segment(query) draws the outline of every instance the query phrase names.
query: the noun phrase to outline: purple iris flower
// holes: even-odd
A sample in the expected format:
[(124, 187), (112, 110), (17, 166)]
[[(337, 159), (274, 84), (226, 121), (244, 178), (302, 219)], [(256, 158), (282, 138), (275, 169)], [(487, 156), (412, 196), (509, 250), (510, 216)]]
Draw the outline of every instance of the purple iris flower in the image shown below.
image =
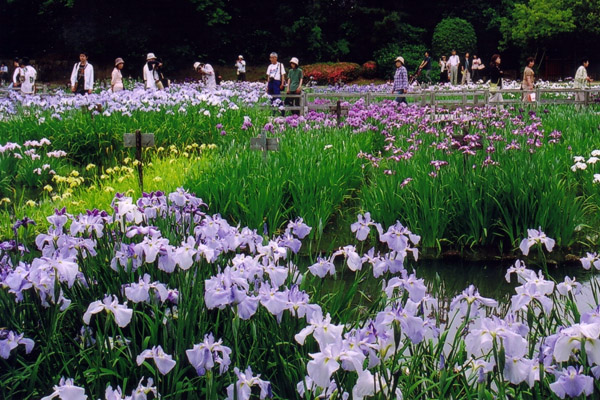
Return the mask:
[(316, 263), (308, 267), (309, 271), (314, 275), (323, 278), (328, 274), (335, 275), (335, 267), (333, 263), (329, 259), (318, 257)]
[(573, 366), (568, 366), (566, 370), (560, 371), (557, 375), (557, 379), (554, 383), (550, 384), (550, 388), (559, 398), (564, 399), (566, 395), (572, 398), (578, 397), (584, 394), (588, 396), (592, 394), (594, 390), (594, 379), (591, 377), (583, 374), (583, 367), (577, 368)]
[(152, 358), (157, 368), (162, 375), (165, 375), (171, 371), (176, 364), (176, 361), (173, 360), (171, 355), (165, 353), (161, 346), (155, 346), (150, 349), (145, 350), (136, 357), (136, 361), (138, 366), (142, 364), (146, 358)]
[(212, 332), (204, 336), (204, 341), (198, 344), (195, 344), (192, 349), (186, 350), (186, 354), (189, 361), (196, 370), (198, 375), (201, 376), (205, 374), (207, 370), (210, 370), (214, 367), (215, 363), (219, 364), (219, 374), (223, 374), (229, 368), (231, 349), (223, 345), (222, 339), (215, 342)]
[(25, 338), (23, 333), (19, 335), (12, 331), (0, 330), (0, 357), (5, 359), (9, 359), (11, 351), (18, 347), (18, 345), (23, 345), (25, 348), (26, 354), (29, 354), (32, 350), (34, 346), (34, 341), (31, 339)]

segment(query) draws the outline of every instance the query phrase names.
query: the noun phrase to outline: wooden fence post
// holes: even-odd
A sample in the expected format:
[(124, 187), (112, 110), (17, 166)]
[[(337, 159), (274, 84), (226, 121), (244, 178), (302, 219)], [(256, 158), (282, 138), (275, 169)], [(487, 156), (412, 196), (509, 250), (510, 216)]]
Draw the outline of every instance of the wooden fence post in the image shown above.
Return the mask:
[(138, 162), (137, 168), (138, 170), (138, 176), (140, 189), (142, 194), (143, 194), (143, 176), (142, 153), (142, 137), (141, 132), (138, 128), (135, 133), (136, 149), (136, 159)]

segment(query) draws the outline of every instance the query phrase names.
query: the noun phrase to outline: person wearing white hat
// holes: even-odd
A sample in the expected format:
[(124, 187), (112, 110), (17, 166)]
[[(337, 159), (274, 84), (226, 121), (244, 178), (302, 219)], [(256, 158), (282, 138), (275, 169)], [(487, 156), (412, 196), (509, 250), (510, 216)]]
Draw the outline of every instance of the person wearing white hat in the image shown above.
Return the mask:
[[(407, 71), (404, 65), (404, 58), (400, 56), (395, 59), (396, 71), (394, 76), (394, 80), (392, 93), (404, 94), (408, 89), (408, 76)], [(401, 103), (407, 104), (405, 97), (400, 97), (400, 96), (395, 99), (396, 102)]]
[(194, 64), (194, 68), (197, 72), (201, 74), (201, 78), (205, 85), (207, 89), (215, 89), (217, 85), (215, 72), (212, 66), (208, 63), (204, 63), (196, 62)]
[[(278, 56), (276, 52), (272, 52), (269, 57), (271, 62), (267, 69), (266, 76), (267, 74), (267, 85), (266, 90), (267, 94), (271, 95), (271, 103), (276, 106), (280, 101), (279, 95), (284, 88), (286, 71), (282, 63), (278, 62)], [(284, 113), (282, 110), (282, 116)]]
[(124, 60), (120, 57), (115, 59), (115, 66), (111, 75), (111, 89), (113, 93), (124, 90), (123, 77), (121, 71), (124, 65)]
[(237, 77), (237, 81), (246, 81), (246, 62), (243, 57), (242, 55), (239, 55), (237, 60), (235, 64)]
[(94, 74), (93, 67), (90, 63), (87, 62), (88, 56), (86, 52), (81, 52), (79, 56), (80, 62), (76, 63), (73, 68), (70, 80), (71, 84), (71, 92), (79, 94), (91, 94), (93, 89)]
[(145, 84), (145, 89), (157, 89), (157, 85), (156, 82), (158, 78), (155, 73), (153, 66), (156, 60), (156, 56), (152, 53), (147, 53), (147, 62), (143, 68), (143, 77)]
[[(287, 76), (287, 94), (292, 94), (297, 95), (301, 94), (302, 90), (303, 76), (303, 72), (301, 68), (299, 68), (299, 62), (298, 58), (294, 57), (290, 60), (290, 69)], [(300, 104), (300, 99), (296, 97), (291, 98), (286, 96), (285, 103), (287, 106), (291, 106), (298, 107)], [(297, 110), (291, 110), (292, 114), (299, 115), (301, 111)]]

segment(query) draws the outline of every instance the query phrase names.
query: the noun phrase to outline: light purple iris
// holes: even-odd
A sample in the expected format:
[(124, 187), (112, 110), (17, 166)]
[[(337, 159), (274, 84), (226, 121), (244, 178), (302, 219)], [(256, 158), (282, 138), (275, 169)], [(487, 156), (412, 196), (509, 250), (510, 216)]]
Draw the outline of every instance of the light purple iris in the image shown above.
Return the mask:
[(471, 308), (471, 317), (475, 317), (478, 313), (479, 305), (482, 305), (488, 307), (497, 307), (498, 303), (496, 300), (488, 298), (482, 297), (477, 290), (474, 285), (468, 285), (470, 286), (460, 294), (455, 297), (452, 301), (450, 305), (450, 311), (453, 311), (458, 305), (460, 308), (461, 315), (465, 316), (469, 305)]
[(138, 366), (142, 365), (145, 359), (152, 358), (157, 368), (162, 375), (165, 375), (171, 371), (176, 365), (176, 361), (172, 359), (171, 355), (165, 353), (161, 346), (155, 346), (150, 349), (145, 350), (136, 357), (136, 362)]
[(533, 229), (527, 229), (528, 237), (522, 240), (519, 246), (523, 254), (523, 255), (527, 256), (529, 252), (530, 248), (536, 244), (543, 244), (548, 252), (551, 252), (555, 244), (555, 240), (548, 237), (546, 235), (541, 229), (541, 226), (539, 230)]
[(5, 359), (9, 359), (11, 351), (18, 347), (18, 345), (23, 345), (25, 348), (26, 354), (29, 354), (32, 350), (34, 346), (34, 341), (31, 339), (25, 338), (23, 334), (16, 334), (14, 331), (0, 330), (0, 357)]
[(314, 275), (323, 278), (328, 274), (335, 275), (335, 265), (330, 260), (326, 258), (318, 257), (316, 263), (308, 267), (308, 270)]
[(195, 344), (192, 349), (186, 350), (186, 354), (189, 361), (196, 370), (199, 376), (203, 375), (214, 367), (215, 363), (219, 364), (219, 374), (223, 374), (228, 368), (230, 364), (230, 359), (231, 349), (228, 347), (223, 345), (221, 339), (215, 342), (213, 335), (210, 333), (204, 336), (204, 342), (197, 344)]
[(260, 399), (271, 398), (273, 397), (271, 388), (271, 384), (267, 381), (260, 379), (260, 374), (254, 376), (251, 367), (248, 367), (243, 373), (235, 366), (234, 372), (238, 379), (235, 384), (232, 384), (227, 387), (227, 400), (249, 400), (252, 392), (252, 387), (257, 386), (260, 388)]
[(127, 326), (131, 320), (133, 314), (133, 310), (128, 308), (125, 304), (119, 304), (117, 297), (113, 295), (105, 297), (102, 301), (98, 300), (91, 303), (83, 316), (83, 320), (88, 326), (90, 322), (91, 316), (105, 310), (113, 315), (118, 326), (122, 328)]
[(359, 214), (357, 218), (358, 218), (357, 222), (353, 223), (351, 226), (351, 231), (356, 233), (356, 237), (358, 241), (363, 241), (367, 238), (370, 231), (370, 226), (377, 226), (371, 219), (370, 214), (371, 213), (367, 212), (363, 215)]
[(74, 385), (74, 380), (70, 378), (65, 379), (63, 376), (60, 380), (59, 385), (53, 387), (54, 392), (48, 396), (43, 397), (41, 400), (50, 400), (58, 396), (60, 400), (86, 400), (88, 395), (85, 395), (85, 389)]
[(594, 390), (594, 379), (591, 377), (583, 374), (583, 367), (577, 368), (573, 366), (568, 366), (566, 370), (563, 370), (558, 373), (556, 382), (550, 384), (550, 388), (559, 398), (563, 399), (567, 396), (574, 398), (584, 394), (588, 396), (592, 394)]

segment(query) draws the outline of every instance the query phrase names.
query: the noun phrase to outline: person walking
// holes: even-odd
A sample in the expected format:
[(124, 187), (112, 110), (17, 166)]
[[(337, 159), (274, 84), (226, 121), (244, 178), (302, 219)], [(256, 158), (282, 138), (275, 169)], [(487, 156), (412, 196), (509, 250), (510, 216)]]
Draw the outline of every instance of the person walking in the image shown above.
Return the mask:
[(461, 65), (462, 71), (461, 85), (470, 84), (471, 82), (471, 76), (472, 62), (470, 58), (470, 54), (466, 51), (464, 61)]
[(278, 62), (278, 57), (277, 53), (273, 52), (270, 55), (270, 64), (267, 69), (266, 73), (267, 77), (267, 85), (266, 90), (267, 94), (272, 95), (271, 102), (274, 106), (281, 102), (279, 96), (284, 87), (285, 77), (286, 73), (285, 69), (282, 63)]
[(577, 69), (574, 80), (574, 88), (579, 89), (575, 94), (575, 100), (577, 104), (577, 108), (580, 108), (582, 103), (584, 103), (585, 99), (585, 93), (583, 92), (586, 83), (592, 82), (592, 79), (588, 76), (587, 72), (587, 68), (589, 65), (589, 58), (585, 57), (582, 60), (582, 65)]
[(490, 82), (489, 86), (490, 96), (489, 103), (494, 103), (498, 104), (503, 102), (503, 98), (501, 93), (503, 72), (500, 67), (501, 61), (500, 55), (494, 54), (491, 59), (490, 66)]
[(447, 83), (449, 82), (449, 78), (448, 63), (444, 54), (439, 61), (440, 67), (440, 83)]
[(485, 67), (484, 66), (480, 58), (475, 54), (473, 55), (471, 73), (472, 82), (476, 83), (477, 82), (482, 78), (481, 70)]
[(456, 50), (452, 50), (451, 55), (448, 61), (449, 68), (450, 70), (451, 84), (453, 85), (457, 85), (458, 83), (458, 70), (460, 63), (460, 59), (458, 55), (456, 54)]
[(115, 66), (112, 72), (111, 77), (111, 89), (113, 93), (115, 93), (124, 90), (123, 79), (122, 72), (121, 71), (124, 66), (124, 60), (120, 57), (115, 59)]
[(19, 59), (14, 59), (13, 62), (13, 66), (15, 69), (13, 72), (12, 78), (12, 82), (9, 86), (10, 89), (17, 88), (21, 85), (21, 78), (22, 70), (21, 68)]
[(8, 68), (4, 62), (3, 61), (0, 65), (0, 84), (4, 85), (7, 81), (8, 79)]
[[(298, 95), (302, 94), (303, 72), (299, 66), (299, 62), (298, 58), (294, 57), (290, 61), (290, 69), (288, 73), (287, 88), (287, 94)], [(286, 97), (285, 102), (286, 106), (300, 107), (300, 97)], [(301, 110), (293, 110), (290, 112), (294, 115), (299, 115)]]
[(24, 94), (35, 94), (35, 83), (37, 76), (37, 71), (31, 66), (28, 58), (24, 57), (20, 63), (20, 68), (22, 69), (21, 76), (21, 92)]
[[(408, 90), (408, 76), (407, 71), (404, 65), (404, 58), (400, 56), (395, 59), (396, 71), (394, 77), (393, 89), (392, 93), (403, 94)], [(407, 104), (406, 98), (402, 96), (398, 96), (394, 101), (398, 103), (402, 103)]]
[(151, 52), (147, 54), (147, 61), (143, 68), (143, 77), (145, 84), (145, 89), (152, 89), (156, 90), (158, 88), (156, 84), (157, 78), (154, 72), (154, 65), (156, 62), (156, 57), (154, 53)]
[(536, 60), (532, 57), (527, 57), (527, 64), (524, 70), (523, 75), (522, 86), (523, 92), (522, 97), (522, 101), (531, 102), (535, 101), (535, 93), (533, 93), (534, 85), (534, 74), (533, 67)]
[(243, 57), (242, 55), (239, 55), (237, 60), (235, 64), (237, 77), (237, 81), (242, 81), (242, 82), (246, 81), (246, 62)]
[(74, 93), (83, 95), (92, 93), (94, 82), (94, 75), (93, 66), (88, 61), (88, 54), (85, 52), (81, 52), (79, 56), (79, 62), (74, 65), (70, 79), (71, 85), (71, 91)]
[(424, 52), (424, 57), (421, 63), (418, 68), (419, 70), (423, 71), (424, 79), (423, 77), (422, 81), (427, 81), (430, 85), (432, 81), (430, 76), (431, 72), (431, 58), (428, 51)]

